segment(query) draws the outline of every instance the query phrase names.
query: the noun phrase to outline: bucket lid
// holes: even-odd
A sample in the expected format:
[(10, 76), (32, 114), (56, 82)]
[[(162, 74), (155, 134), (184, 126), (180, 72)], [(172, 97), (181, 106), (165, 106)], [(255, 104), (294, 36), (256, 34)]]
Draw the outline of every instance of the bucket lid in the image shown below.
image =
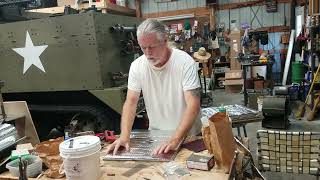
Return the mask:
[(101, 147), (100, 142), (100, 138), (95, 136), (87, 135), (83, 136), (80, 136), (66, 140), (59, 145), (60, 155), (64, 158), (78, 158), (90, 155), (98, 151), (100, 151)]

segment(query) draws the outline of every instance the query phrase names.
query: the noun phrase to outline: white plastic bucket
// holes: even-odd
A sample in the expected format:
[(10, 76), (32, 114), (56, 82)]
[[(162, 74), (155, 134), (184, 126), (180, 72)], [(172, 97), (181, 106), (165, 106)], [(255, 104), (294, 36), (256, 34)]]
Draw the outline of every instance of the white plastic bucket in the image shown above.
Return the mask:
[(99, 178), (101, 174), (100, 167), (100, 152), (101, 146), (99, 137), (87, 135), (88, 136), (81, 136), (69, 139), (63, 142), (59, 145), (60, 155), (63, 159), (63, 164), (64, 170), (66, 174), (66, 178), (69, 180), (95, 180)]

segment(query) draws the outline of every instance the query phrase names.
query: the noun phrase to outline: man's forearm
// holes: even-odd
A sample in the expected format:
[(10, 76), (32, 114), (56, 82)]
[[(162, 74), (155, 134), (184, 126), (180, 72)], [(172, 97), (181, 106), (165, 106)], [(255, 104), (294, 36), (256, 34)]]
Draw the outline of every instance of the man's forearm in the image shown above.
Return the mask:
[(186, 109), (184, 112), (180, 121), (179, 127), (177, 128), (175, 133), (172, 138), (180, 141), (181, 140), (184, 138), (192, 127), (200, 111), (200, 98), (201, 94), (200, 92), (200, 88), (196, 88), (185, 92), (184, 94), (187, 105)]
[(186, 136), (188, 132), (192, 127), (199, 113), (200, 109), (200, 107), (192, 106), (191, 107), (187, 107), (187, 108), (183, 114), (183, 115), (178, 128), (177, 128), (175, 133), (173, 137), (172, 138), (177, 140), (181, 140)]
[(126, 101), (123, 107), (122, 115), (121, 120), (121, 136), (127, 138), (131, 137), (130, 136), (131, 131), (135, 117), (136, 113), (136, 109), (137, 105), (136, 103), (131, 103), (127, 101)]

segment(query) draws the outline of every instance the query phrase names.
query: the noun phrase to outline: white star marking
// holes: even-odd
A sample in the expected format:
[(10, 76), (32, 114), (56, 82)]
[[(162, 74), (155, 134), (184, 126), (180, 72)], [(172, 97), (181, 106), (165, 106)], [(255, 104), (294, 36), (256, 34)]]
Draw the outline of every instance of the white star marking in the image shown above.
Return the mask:
[(24, 58), (24, 63), (23, 74), (32, 66), (30, 65), (34, 65), (38, 68), (44, 72), (45, 72), (45, 70), (41, 62), (39, 57), (42, 53), (48, 46), (49, 45), (35, 46), (34, 46), (28, 31), (27, 30), (26, 36), (25, 47), (23, 48), (12, 48), (13, 50)]

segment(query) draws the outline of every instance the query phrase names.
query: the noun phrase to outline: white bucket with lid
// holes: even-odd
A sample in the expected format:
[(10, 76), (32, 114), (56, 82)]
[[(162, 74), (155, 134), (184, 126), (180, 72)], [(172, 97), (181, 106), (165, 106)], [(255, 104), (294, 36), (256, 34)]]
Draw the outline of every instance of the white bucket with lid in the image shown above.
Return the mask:
[(101, 174), (100, 167), (100, 148), (101, 150), (100, 138), (95, 136), (85, 135), (87, 136), (81, 136), (69, 139), (63, 142), (59, 145), (60, 155), (63, 159), (63, 164), (64, 170), (66, 174), (66, 178), (69, 180), (95, 180), (99, 178)]

